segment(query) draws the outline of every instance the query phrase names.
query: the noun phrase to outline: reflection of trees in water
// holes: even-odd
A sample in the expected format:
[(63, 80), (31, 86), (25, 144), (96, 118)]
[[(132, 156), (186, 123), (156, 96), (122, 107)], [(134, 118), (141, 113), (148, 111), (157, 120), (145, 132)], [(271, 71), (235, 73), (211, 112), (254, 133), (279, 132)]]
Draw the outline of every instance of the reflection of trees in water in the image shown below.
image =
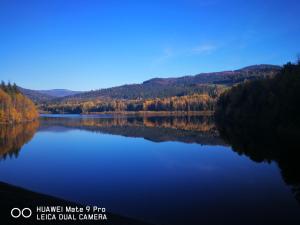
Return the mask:
[(35, 122), (31, 122), (13, 125), (1, 125), (0, 134), (0, 159), (5, 159), (8, 157), (18, 157), (19, 152), (22, 146), (31, 140), (35, 133), (39, 125), (39, 121), (33, 121)]
[(287, 185), (291, 186), (291, 188), (295, 195), (296, 199), (300, 202), (300, 156), (299, 145), (296, 139), (292, 136), (288, 135), (288, 133), (279, 135), (276, 130), (269, 127), (262, 127), (262, 125), (256, 123), (255, 119), (246, 121), (241, 121), (237, 119), (233, 121), (225, 120), (221, 118), (216, 118), (216, 125), (219, 131), (221, 137), (227, 144), (231, 145), (233, 150), (239, 154), (244, 154), (254, 161), (259, 162), (267, 161), (266, 162), (276, 161), (281, 171), (282, 176)]
[(212, 144), (224, 144), (218, 137), (218, 133), (216, 130), (212, 116), (163, 116), (159, 117), (155, 116), (149, 117), (124, 117), (102, 118), (41, 118), (41, 130), (46, 129), (50, 129), (56, 126), (59, 127), (67, 127), (88, 130), (98, 132), (120, 135), (130, 137), (142, 137), (149, 140), (158, 142), (163, 141), (177, 141), (189, 143)]
[(214, 132), (216, 131), (213, 119), (211, 116), (184, 116), (178, 117), (174, 116), (170, 117), (157, 117), (153, 116), (151, 117), (121, 117), (99, 118), (57, 118), (59, 117), (54, 118), (48, 117), (42, 118), (43, 123), (45, 124), (50, 121), (50, 125), (52, 124), (59, 123), (64, 125), (75, 126), (81, 125), (85, 127), (102, 127), (125, 126), (132, 126), (155, 127), (160, 127), (177, 129), (198, 131), (209, 132)]

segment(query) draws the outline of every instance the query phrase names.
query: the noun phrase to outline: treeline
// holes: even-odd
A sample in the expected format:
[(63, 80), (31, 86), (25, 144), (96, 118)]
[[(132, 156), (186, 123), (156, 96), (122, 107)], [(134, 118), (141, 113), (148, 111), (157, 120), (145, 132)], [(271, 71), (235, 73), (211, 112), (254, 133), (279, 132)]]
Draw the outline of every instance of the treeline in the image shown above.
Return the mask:
[(68, 101), (56, 103), (44, 104), (40, 105), (40, 110), (46, 112), (57, 114), (82, 114), (106, 112), (122, 112), (126, 111), (130, 112), (151, 111), (213, 111), (216, 101), (216, 97), (212, 97), (207, 94), (195, 94), (186, 96), (163, 98), (132, 100), (128, 100), (106, 99), (98, 100), (100, 99), (85, 101)]
[(4, 124), (9, 123), (16, 123), (28, 121), (32, 121), (38, 117), (38, 113), (33, 102), (22, 94), (20, 92), (15, 84), (11, 85), (9, 82), (7, 85), (2, 81), (0, 87), (0, 123)]
[[(296, 64), (288, 63), (283, 68), (279, 74), (272, 78), (247, 82), (234, 87), (222, 94), (218, 100), (215, 114), (217, 122), (220, 126), (221, 133), (227, 134), (231, 137), (246, 133), (256, 140), (261, 139), (273, 141), (274, 139), (281, 140), (285, 143), (298, 142), (300, 135), (300, 75), (300, 61)], [(232, 134), (235, 130), (236, 134)]]

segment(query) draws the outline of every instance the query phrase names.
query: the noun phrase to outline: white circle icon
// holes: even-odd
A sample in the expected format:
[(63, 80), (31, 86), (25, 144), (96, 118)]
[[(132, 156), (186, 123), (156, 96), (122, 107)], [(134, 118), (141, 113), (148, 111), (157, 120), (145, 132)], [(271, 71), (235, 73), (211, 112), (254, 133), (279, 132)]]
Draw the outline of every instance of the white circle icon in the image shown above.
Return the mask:
[(13, 218), (17, 218), (20, 217), (21, 214), (21, 210), (18, 208), (13, 208), (11, 211), (11, 215)]
[(31, 209), (27, 208), (24, 208), (22, 211), (22, 216), (25, 218), (29, 218), (32, 214), (32, 213)]
[(22, 215), (25, 218), (29, 218), (32, 214), (32, 212), (30, 208), (25, 208), (21, 210), (22, 209), (17, 208), (13, 208), (11, 211), (11, 216), (14, 218), (18, 218)]

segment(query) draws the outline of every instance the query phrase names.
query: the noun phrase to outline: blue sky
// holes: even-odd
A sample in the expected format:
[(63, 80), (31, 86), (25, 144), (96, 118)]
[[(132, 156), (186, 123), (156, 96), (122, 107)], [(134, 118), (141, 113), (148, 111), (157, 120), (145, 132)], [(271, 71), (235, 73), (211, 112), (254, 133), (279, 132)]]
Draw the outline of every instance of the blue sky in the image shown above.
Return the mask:
[(27, 88), (38, 89), (66, 88), (76, 90), (88, 90), (109, 87), (129, 83), (138, 83), (154, 77), (165, 77), (189, 75), (205, 72), (237, 69), (246, 65), (267, 63), (281, 65), (289, 61), (294, 61), (300, 52), (300, 1), (293, 0), (237, 1), (230, 0), (224, 1), (219, 0), (147, 1), (133, 1), (47, 0), (19, 0), (0, 0), (0, 80), (15, 82), (19, 85)]

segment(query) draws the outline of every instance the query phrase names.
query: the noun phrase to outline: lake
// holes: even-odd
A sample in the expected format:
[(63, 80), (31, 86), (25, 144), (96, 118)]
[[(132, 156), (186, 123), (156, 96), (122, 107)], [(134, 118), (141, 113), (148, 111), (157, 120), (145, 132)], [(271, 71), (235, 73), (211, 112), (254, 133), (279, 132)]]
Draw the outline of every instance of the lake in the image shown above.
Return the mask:
[(238, 224), (300, 224), (300, 204), (298, 193), (299, 183), (292, 184), (285, 182), (285, 174), (274, 160), (253, 161), (250, 157), (235, 151), (220, 138), (212, 117), (195, 116), (169, 117), (134, 117), (102, 115), (96, 116), (64, 115), (42, 115), (39, 121), (33, 123), (1, 127), (0, 158), (0, 181), (81, 204), (98, 205), (114, 213), (158, 225)]

